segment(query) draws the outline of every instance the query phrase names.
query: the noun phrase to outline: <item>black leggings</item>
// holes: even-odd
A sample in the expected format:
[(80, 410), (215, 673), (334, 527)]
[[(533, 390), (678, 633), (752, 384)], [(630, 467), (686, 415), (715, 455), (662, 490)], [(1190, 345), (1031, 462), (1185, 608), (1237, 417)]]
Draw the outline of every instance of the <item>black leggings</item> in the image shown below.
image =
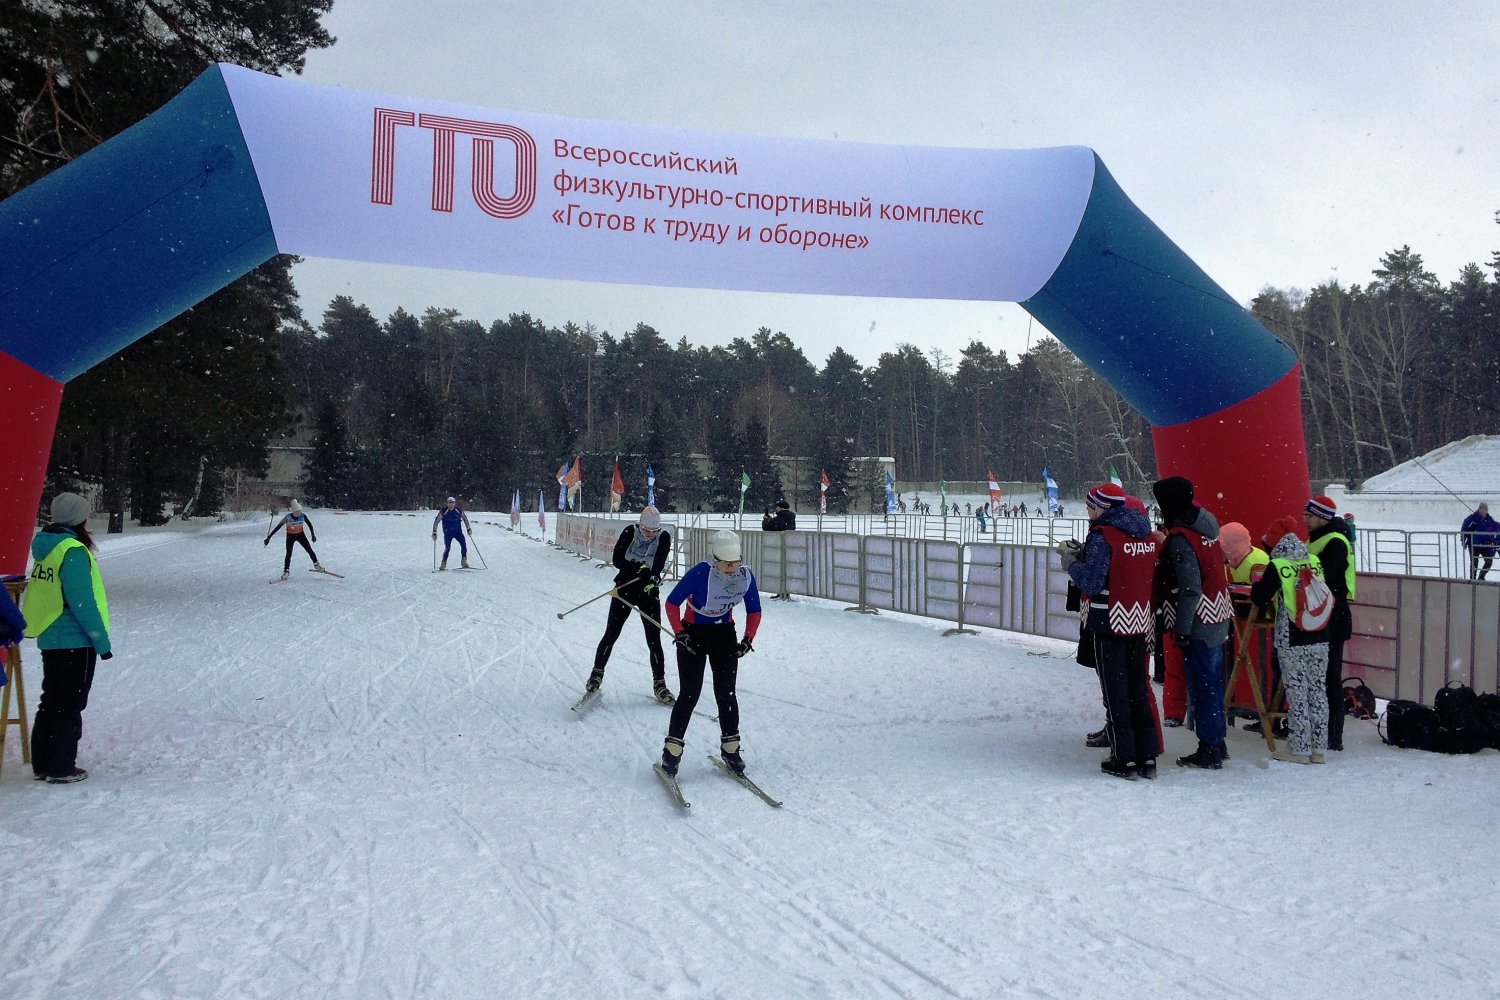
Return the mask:
[(712, 671), (713, 687), (718, 709), (721, 737), (739, 733), (739, 712), (736, 690), (738, 660), (736, 631), (732, 622), (720, 624), (689, 624), (684, 630), (696, 648), (697, 653), (688, 653), (678, 646), (677, 655), (679, 690), (670, 721), (668, 736), (682, 741), (701, 693), (706, 666)]
[(605, 634), (598, 645), (593, 670), (595, 674), (603, 675), (614, 645), (632, 611), (638, 607), (642, 611), (641, 623), (644, 628), (652, 676), (655, 681), (664, 681), (664, 658), (660, 630), (657, 625), (646, 620), (645, 614), (657, 621), (661, 620), (660, 599), (654, 596), (650, 598), (640, 597), (631, 603), (621, 597), (613, 597), (610, 602)]
[(92, 647), (41, 651), (43, 674), (41, 693), (31, 730), (31, 751), (33, 772), (38, 776), (64, 775), (76, 766), (77, 750), (82, 733), (82, 711), (86, 708), (94, 674), (97, 655)]
[(294, 546), (300, 543), (307, 552), (312, 561), (316, 565), (318, 560), (307, 538), (305, 533), (286, 533), (285, 557), (283, 571), (288, 572)]

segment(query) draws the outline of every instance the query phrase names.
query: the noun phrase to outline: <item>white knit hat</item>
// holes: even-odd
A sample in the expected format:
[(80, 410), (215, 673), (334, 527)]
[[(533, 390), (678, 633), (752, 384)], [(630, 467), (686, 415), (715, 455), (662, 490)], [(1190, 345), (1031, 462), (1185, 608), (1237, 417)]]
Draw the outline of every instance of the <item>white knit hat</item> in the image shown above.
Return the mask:
[(713, 537), (710, 550), (713, 558), (727, 562), (741, 561), (741, 544), (739, 536), (734, 532), (726, 530), (719, 530)]
[(298, 500), (292, 499), (289, 504), (289, 509), (294, 513), (300, 513), (302, 509)]
[(657, 508), (653, 506), (646, 506), (641, 512), (639, 520), (640, 528), (652, 530), (659, 529), (661, 525), (661, 521), (660, 514)]

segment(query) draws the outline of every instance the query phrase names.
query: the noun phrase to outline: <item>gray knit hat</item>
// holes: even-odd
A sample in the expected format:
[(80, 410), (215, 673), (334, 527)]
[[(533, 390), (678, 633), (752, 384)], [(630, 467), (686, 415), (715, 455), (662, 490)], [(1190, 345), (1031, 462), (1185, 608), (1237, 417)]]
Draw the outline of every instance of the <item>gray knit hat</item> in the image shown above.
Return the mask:
[(92, 510), (91, 504), (80, 495), (69, 492), (63, 492), (54, 497), (51, 504), (51, 519), (54, 524), (67, 527), (72, 527), (85, 523)]

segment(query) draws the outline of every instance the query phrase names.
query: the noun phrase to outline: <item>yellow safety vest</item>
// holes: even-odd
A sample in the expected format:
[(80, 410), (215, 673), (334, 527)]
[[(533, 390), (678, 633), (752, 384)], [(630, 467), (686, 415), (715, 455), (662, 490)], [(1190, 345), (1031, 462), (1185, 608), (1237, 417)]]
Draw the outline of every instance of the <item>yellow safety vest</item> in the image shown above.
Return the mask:
[(1254, 582), (1253, 576), (1254, 570), (1258, 567), (1266, 567), (1271, 559), (1266, 552), (1258, 548), (1252, 548), (1248, 555), (1237, 566), (1229, 567), (1229, 571), (1231, 582), (1239, 584), (1249, 584)]
[(60, 573), (63, 561), (68, 552), (74, 548), (82, 549), (89, 559), (94, 598), (106, 631), (109, 627), (108, 601), (94, 554), (76, 538), (66, 538), (55, 546), (45, 558), (35, 563), (25, 595), (24, 612), (27, 620), (26, 637), (35, 639), (60, 618), (66, 606)]
[(1344, 544), (1347, 553), (1345, 579), (1348, 600), (1353, 600), (1356, 595), (1356, 582), (1355, 559), (1353, 547), (1348, 538), (1338, 531), (1331, 531), (1319, 538), (1308, 543), (1307, 548), (1310, 555), (1318, 557), (1321, 564), (1321, 553), (1334, 539)]

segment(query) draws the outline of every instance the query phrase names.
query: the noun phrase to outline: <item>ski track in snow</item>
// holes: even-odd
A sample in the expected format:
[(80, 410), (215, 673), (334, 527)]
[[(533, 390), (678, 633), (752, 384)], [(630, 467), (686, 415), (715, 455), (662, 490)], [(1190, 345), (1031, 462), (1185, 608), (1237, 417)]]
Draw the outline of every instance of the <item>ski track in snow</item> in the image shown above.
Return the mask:
[[(1172, 729), (1157, 782), (1107, 779), (1081, 738), (1101, 717), (1096, 683), (1060, 643), (996, 633), (943, 638), (941, 622), (847, 614), (833, 601), (768, 602), (755, 652), (740, 662), (742, 728), (751, 776), (786, 806), (773, 810), (710, 766), (718, 735), (711, 689), (697, 706), (679, 779), (693, 809), (679, 810), (652, 773), (671, 710), (654, 702), (639, 623), (632, 619), (616, 644), (599, 704), (574, 714), (605, 620), (603, 603), (555, 618), (603, 587), (609, 575), (554, 548), (479, 521), (489, 572), (432, 574), (424, 517), (319, 512), (319, 557), (345, 580), (310, 575), (298, 550), (289, 583), (268, 588), (283, 552), (252, 522), (103, 538), (117, 656), (99, 667), (79, 757), (91, 780), (62, 788), (32, 783), (11, 739), (1, 783), (0, 845), (6, 852), (6, 998), (589, 997), (959, 998), (1136, 995), (1198, 997), (1496, 995), (1500, 968), (1489, 938), (1500, 908), (1487, 844), (1500, 816), (1492, 789), (1500, 753), (1451, 758), (1382, 747), (1371, 724), (1349, 720), (1346, 751), (1319, 769), (1267, 763), (1263, 741), (1235, 732), (1224, 772), (1188, 772), (1170, 763), (1194, 738)], [(40, 666), (27, 650), (31, 703), (40, 689)]]

